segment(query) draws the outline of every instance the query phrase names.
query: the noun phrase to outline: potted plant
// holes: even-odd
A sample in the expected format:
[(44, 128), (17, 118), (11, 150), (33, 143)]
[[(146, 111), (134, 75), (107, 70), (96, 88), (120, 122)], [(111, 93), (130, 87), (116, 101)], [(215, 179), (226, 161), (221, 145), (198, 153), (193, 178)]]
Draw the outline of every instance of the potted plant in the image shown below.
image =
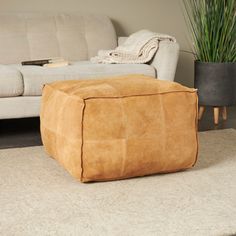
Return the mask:
[(195, 69), (194, 86), (198, 89), (199, 103), (201, 107), (200, 112), (200, 119), (206, 105), (215, 107), (214, 111), (215, 115), (215, 123), (218, 123), (219, 107), (224, 107), (224, 117), (226, 120), (226, 106), (236, 105), (236, 12), (236, 0), (183, 0), (187, 18), (188, 25), (191, 31), (193, 43), (193, 49), (195, 57)]

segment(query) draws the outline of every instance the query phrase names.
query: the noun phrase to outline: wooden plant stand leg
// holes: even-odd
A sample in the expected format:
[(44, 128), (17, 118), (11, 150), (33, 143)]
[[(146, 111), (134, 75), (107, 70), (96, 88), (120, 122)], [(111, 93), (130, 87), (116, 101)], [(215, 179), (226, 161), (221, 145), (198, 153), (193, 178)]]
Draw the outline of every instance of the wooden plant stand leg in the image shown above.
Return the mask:
[(219, 114), (220, 108), (218, 107), (214, 107), (214, 124), (217, 125), (218, 125), (219, 121)]
[(198, 120), (202, 120), (201, 119), (205, 110), (205, 107), (204, 106), (200, 106), (198, 116)]
[[(219, 116), (221, 112), (223, 120), (227, 120), (227, 107), (225, 106), (223, 107), (213, 107), (214, 115), (214, 124), (217, 125), (219, 124)], [(204, 113), (205, 109), (205, 107), (204, 106), (200, 106), (199, 109), (198, 116), (198, 120), (202, 120), (201, 119)]]
[(227, 109), (225, 105), (222, 109), (222, 116), (223, 120), (227, 120)]

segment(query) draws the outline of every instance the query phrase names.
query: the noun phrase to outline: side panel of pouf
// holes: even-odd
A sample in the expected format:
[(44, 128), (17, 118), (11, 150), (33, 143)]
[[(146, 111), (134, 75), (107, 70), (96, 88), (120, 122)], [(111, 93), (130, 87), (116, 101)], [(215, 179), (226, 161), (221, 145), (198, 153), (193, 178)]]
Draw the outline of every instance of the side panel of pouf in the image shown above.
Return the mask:
[(48, 85), (46, 85), (43, 90), (43, 94), (42, 98), (41, 107), (40, 119), (41, 123), (41, 133), (43, 144), (47, 153), (52, 157), (59, 161), (60, 164), (72, 174), (72, 175), (80, 180), (82, 171), (81, 164), (82, 133), (82, 120), (83, 114), (84, 102), (77, 97), (68, 95), (58, 90), (54, 89)]
[(196, 161), (197, 153), (197, 129), (196, 125), (197, 109), (197, 96), (195, 92), (171, 92), (167, 93), (154, 95), (134, 96), (119, 98), (102, 98), (86, 99), (85, 104), (83, 127), (83, 170), (82, 181), (86, 182), (88, 181), (118, 179), (152, 174), (156, 173), (171, 172), (189, 168), (193, 166)]

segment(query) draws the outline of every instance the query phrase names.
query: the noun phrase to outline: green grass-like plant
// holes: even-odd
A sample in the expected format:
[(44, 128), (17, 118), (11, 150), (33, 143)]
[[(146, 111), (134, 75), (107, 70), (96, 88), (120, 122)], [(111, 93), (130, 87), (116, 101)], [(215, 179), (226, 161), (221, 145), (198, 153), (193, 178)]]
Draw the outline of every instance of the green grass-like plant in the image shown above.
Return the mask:
[(236, 0), (183, 0), (185, 10), (186, 14), (186, 19), (191, 32), (193, 43), (193, 48), (195, 59), (204, 62), (236, 62)]

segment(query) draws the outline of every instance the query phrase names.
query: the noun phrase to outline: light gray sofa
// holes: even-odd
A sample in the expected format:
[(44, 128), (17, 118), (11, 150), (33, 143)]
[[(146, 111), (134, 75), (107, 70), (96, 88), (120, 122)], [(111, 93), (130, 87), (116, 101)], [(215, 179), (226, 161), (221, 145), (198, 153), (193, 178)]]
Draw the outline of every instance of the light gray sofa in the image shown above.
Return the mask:
[[(130, 74), (143, 74), (157, 77), (163, 80), (172, 80), (173, 82), (177, 63), (179, 50), (179, 45), (176, 43), (164, 41), (160, 43), (160, 47), (153, 60), (150, 65), (144, 64), (93, 64), (89, 62), (89, 59), (97, 54), (98, 50), (103, 49), (114, 49), (118, 43), (117, 37), (113, 26), (110, 20), (105, 16), (74, 13), (0, 13), (0, 119), (31, 117), (39, 116), (41, 91), (44, 84), (57, 80), (80, 79), (114, 75)], [(21, 62), (27, 60), (44, 59), (54, 57), (62, 57), (71, 62), (70, 66), (58, 68), (47, 68), (35, 66), (20, 66)], [(119, 41), (125, 40), (120, 38)]]

